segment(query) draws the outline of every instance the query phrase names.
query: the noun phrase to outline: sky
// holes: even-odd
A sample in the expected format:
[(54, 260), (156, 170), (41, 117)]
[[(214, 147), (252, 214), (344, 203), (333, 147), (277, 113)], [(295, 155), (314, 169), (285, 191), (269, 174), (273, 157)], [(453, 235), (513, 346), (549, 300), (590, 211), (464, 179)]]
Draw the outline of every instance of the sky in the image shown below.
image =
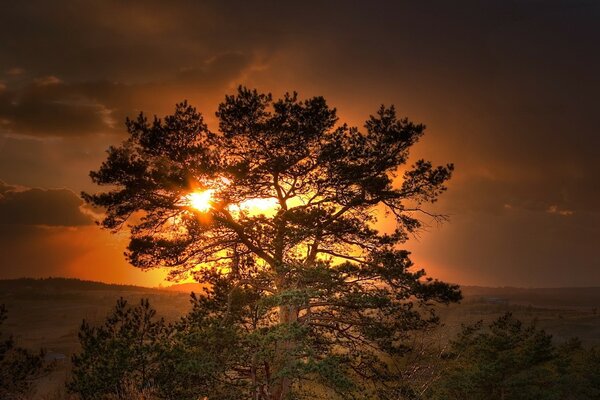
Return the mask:
[(142, 272), (127, 264), (123, 256), (128, 236), (103, 231), (94, 224), (94, 212), (84, 207), (78, 193), (97, 190), (87, 175), (105, 159), (105, 149), (125, 139), (124, 119), (142, 112), (161, 116), (173, 111), (175, 103), (186, 99), (203, 113), (210, 127), (216, 129), (214, 113), (220, 101), (241, 84), (280, 96), (287, 91), (297, 91), (301, 97), (323, 96), (337, 109), (340, 120), (359, 127), (382, 104), (395, 104), (399, 114), (427, 126), (426, 134), (412, 153), (438, 164), (455, 163), (456, 173), (435, 209), (450, 216), (448, 224), (434, 224), (406, 243), (416, 262), (435, 278), (467, 285), (538, 287), (600, 286), (600, 130), (597, 119), (600, 108), (600, 2), (575, 0), (471, 1), (214, 1), (4, 1), (0, 4), (0, 278), (61, 276), (154, 286), (162, 283), (163, 271)]

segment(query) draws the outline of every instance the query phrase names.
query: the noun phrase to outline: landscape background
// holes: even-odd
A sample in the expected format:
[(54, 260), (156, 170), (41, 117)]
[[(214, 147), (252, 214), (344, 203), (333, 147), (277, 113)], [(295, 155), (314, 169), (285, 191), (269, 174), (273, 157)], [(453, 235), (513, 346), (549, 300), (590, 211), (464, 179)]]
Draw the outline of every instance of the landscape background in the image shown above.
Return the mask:
[[(164, 269), (141, 270), (129, 265), (123, 254), (128, 242), (127, 232), (112, 234), (95, 225), (102, 211), (83, 204), (81, 193), (99, 190), (88, 177), (106, 157), (106, 149), (126, 139), (125, 119), (143, 113), (160, 116), (172, 113), (176, 103), (186, 100), (199, 109), (212, 131), (217, 129), (216, 106), (241, 85), (278, 96), (297, 90), (301, 99), (322, 95), (337, 110), (341, 121), (358, 127), (383, 104), (396, 106), (399, 116), (427, 126), (424, 137), (414, 147), (409, 164), (422, 156), (437, 164), (454, 163), (456, 168), (447, 190), (431, 210), (449, 216), (448, 224), (425, 218), (425, 229), (405, 242), (417, 269), (424, 268), (430, 277), (462, 285), (463, 302), (439, 308), (442, 324), (432, 335), (443, 346), (466, 322), (491, 321), (507, 311), (550, 332), (556, 344), (577, 336), (585, 346), (600, 345), (600, 173), (600, 135), (598, 131), (600, 51), (600, 2), (592, 0), (398, 1), (349, 2), (345, 1), (134, 1), (10, 0), (0, 3), (0, 301), (9, 311), (1, 333), (12, 334), (18, 345), (34, 350), (44, 348), (57, 367), (36, 383), (35, 397), (44, 400), (63, 393), (72, 354), (78, 351), (77, 331), (83, 319), (99, 325), (121, 295), (133, 304), (146, 297), (165, 320), (174, 321), (189, 310), (189, 291), (202, 289), (195, 283), (171, 286)], [(391, 219), (382, 218), (376, 227), (385, 232), (393, 226)]]
[[(50, 278), (36, 279), (0, 280), (0, 304), (5, 303), (9, 311), (8, 318), (3, 327), (5, 332), (13, 334), (19, 344), (32, 349), (44, 348), (48, 352), (47, 357), (56, 361), (56, 368), (37, 382), (33, 393), (37, 400), (64, 393), (64, 383), (69, 374), (71, 353), (79, 351), (78, 330), (83, 318), (96, 325), (102, 324), (119, 296), (127, 299), (130, 304), (135, 305), (143, 298), (147, 298), (160, 316), (169, 321), (174, 321), (190, 310), (189, 295), (191, 290), (198, 292), (203, 288), (198, 284), (185, 284), (162, 288), (152, 288), (124, 285), (113, 285), (73, 279)], [(600, 287), (527, 289), (507, 287), (487, 287), (463, 286), (464, 300), (459, 304), (438, 307), (442, 325), (427, 336), (435, 339), (442, 347), (459, 332), (462, 324), (471, 324), (481, 320), (488, 324), (508, 311), (525, 323), (534, 322), (553, 336), (554, 343), (560, 344), (571, 338), (579, 338), (585, 346), (600, 345)]]

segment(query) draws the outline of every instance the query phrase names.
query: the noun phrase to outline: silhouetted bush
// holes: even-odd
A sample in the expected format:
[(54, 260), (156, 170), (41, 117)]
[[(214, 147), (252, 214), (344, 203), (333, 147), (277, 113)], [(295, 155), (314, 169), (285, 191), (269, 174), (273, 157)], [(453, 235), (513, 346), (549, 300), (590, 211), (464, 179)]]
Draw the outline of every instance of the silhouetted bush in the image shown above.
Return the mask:
[(462, 331), (452, 343), (441, 377), (433, 387), (428, 397), (432, 399), (461, 400), (465, 399), (480, 400), (528, 400), (532, 399), (561, 400), (567, 399), (580, 400), (600, 399), (600, 354), (597, 349), (585, 350), (576, 339), (559, 346), (554, 344), (550, 335), (532, 325), (526, 326), (508, 313), (486, 327), (480, 322), (474, 325), (463, 327)]
[(163, 320), (155, 318), (156, 311), (151, 308), (147, 300), (142, 300), (137, 307), (129, 307), (126, 300), (120, 297), (113, 311), (102, 326), (96, 327), (90, 326), (85, 320), (81, 326), (79, 335), (82, 351), (72, 357), (73, 369), (72, 378), (68, 385), (69, 390), (79, 394), (82, 399), (100, 399), (112, 396), (119, 398), (126, 398), (128, 392), (134, 388), (140, 391), (152, 391), (155, 377), (160, 367), (160, 358), (168, 336), (168, 329)]
[[(198, 399), (200, 394), (214, 393), (221, 384), (215, 377), (215, 371), (221, 371), (226, 364), (222, 358), (232, 349), (227, 329), (211, 323), (210, 319), (193, 312), (176, 324), (166, 324), (163, 319), (156, 318), (156, 313), (147, 300), (142, 300), (138, 305), (131, 307), (121, 297), (103, 325), (94, 327), (83, 321), (79, 334), (82, 351), (72, 357), (73, 366), (72, 377), (68, 385), (69, 392), (78, 394), (83, 400), (108, 399), (154, 398), (179, 400)], [(229, 391), (220, 389), (222, 396)]]
[[(0, 399), (6, 400), (17, 399), (24, 399), (31, 387), (32, 380), (36, 378), (44, 369), (44, 354), (41, 350), (39, 353), (33, 353), (26, 349), (16, 346), (14, 339), (10, 335), (5, 339), (0, 331)], [(0, 305), (0, 325), (7, 319), (7, 311), (4, 305)]]

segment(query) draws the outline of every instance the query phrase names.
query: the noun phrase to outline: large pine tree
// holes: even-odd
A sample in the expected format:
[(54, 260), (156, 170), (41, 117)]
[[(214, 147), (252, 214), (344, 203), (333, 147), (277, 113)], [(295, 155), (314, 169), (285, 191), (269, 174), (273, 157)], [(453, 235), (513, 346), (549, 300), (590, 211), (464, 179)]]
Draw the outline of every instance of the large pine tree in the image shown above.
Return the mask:
[[(115, 231), (127, 226), (132, 237), (126, 254), (131, 264), (144, 269), (167, 266), (173, 279), (192, 274), (207, 285), (206, 293), (195, 301), (196, 328), (228, 337), (227, 357), (220, 357), (215, 379), (235, 398), (285, 399), (314, 391), (330, 390), (347, 398), (392, 398), (401, 389), (392, 358), (406, 349), (406, 334), (436, 322), (434, 304), (459, 300), (458, 287), (425, 278), (423, 270), (414, 270), (408, 252), (399, 247), (422, 226), (422, 218), (440, 218), (425, 208), (442, 193), (454, 167), (450, 165), (436, 167), (421, 159), (406, 167), (409, 151), (424, 133), (424, 126), (397, 117), (394, 108), (382, 107), (364, 123), (364, 131), (338, 122), (336, 112), (321, 96), (302, 101), (293, 93), (274, 101), (271, 95), (240, 87), (236, 95), (227, 96), (218, 109), (219, 131), (211, 132), (200, 114), (187, 103), (178, 104), (173, 115), (150, 121), (143, 115), (127, 122), (129, 137), (121, 146), (109, 148), (107, 160), (91, 176), (95, 183), (108, 186), (105, 192), (83, 195), (87, 202), (107, 209), (102, 226)], [(382, 233), (375, 228), (378, 219), (394, 219), (394, 232)], [(226, 398), (215, 389), (210, 398)], [(252, 206), (270, 203), (269, 209)]]

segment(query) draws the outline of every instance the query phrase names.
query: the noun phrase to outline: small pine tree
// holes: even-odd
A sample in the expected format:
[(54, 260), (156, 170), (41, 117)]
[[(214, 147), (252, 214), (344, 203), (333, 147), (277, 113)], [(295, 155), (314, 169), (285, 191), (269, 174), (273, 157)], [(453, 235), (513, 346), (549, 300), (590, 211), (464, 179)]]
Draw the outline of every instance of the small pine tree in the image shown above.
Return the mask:
[(68, 386), (69, 391), (78, 395), (84, 400), (107, 399), (130, 399), (134, 392), (147, 397), (174, 400), (194, 400), (219, 392), (219, 399), (237, 399), (238, 388), (233, 387), (221, 378), (232, 352), (236, 350), (236, 337), (234, 332), (215, 317), (206, 312), (203, 298), (192, 295), (194, 306), (190, 314), (174, 324), (166, 324), (163, 319), (157, 319), (156, 313), (147, 300), (142, 300), (139, 305), (132, 307), (122, 298), (118, 300), (115, 307), (101, 326), (93, 326), (84, 320), (78, 334), (82, 350), (72, 358), (73, 365), (72, 376)]
[(150, 305), (148, 300), (141, 300), (140, 304), (134, 307), (129, 307), (126, 300), (121, 297), (103, 325), (96, 327), (90, 325), (87, 321), (83, 321), (79, 333), (81, 352), (72, 357), (73, 370), (71, 380), (68, 384), (69, 390), (80, 395), (83, 400), (101, 399), (111, 396), (118, 398), (126, 398), (128, 393), (133, 389), (143, 392), (153, 390), (155, 377), (160, 367), (160, 358), (163, 346), (167, 341), (169, 330), (163, 319), (156, 319), (156, 312)]
[(588, 400), (597, 399), (600, 392), (599, 352), (595, 349), (584, 350), (576, 339), (557, 347), (552, 341), (552, 336), (537, 328), (535, 324), (525, 325), (508, 313), (486, 326), (481, 323), (464, 327), (458, 338), (451, 343), (451, 350), (441, 378), (428, 394), (428, 398), (438, 400), (527, 400), (534, 399), (557, 400)]

